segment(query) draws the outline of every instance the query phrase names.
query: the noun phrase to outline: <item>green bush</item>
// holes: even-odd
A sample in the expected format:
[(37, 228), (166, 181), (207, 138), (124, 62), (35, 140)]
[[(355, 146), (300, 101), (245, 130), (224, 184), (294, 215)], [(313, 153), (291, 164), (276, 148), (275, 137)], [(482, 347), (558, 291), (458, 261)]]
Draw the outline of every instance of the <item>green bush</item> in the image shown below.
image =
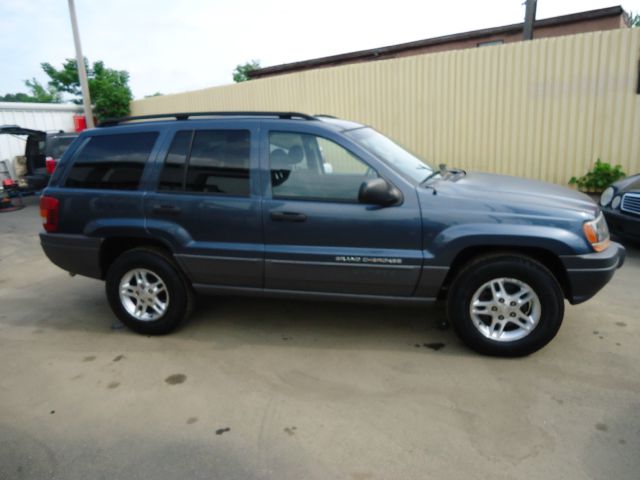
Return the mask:
[(599, 158), (595, 163), (594, 168), (581, 177), (572, 177), (569, 182), (570, 185), (576, 185), (580, 191), (598, 193), (603, 191), (612, 183), (626, 176), (620, 165), (612, 166), (610, 163), (602, 162)]

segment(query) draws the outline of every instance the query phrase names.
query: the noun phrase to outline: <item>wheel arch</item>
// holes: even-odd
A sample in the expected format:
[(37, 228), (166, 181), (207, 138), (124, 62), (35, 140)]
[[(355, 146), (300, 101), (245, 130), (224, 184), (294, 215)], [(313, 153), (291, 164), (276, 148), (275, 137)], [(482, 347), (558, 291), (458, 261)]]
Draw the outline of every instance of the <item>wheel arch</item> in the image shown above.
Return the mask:
[(100, 252), (100, 268), (102, 280), (106, 278), (107, 271), (112, 264), (119, 256), (125, 252), (136, 248), (145, 247), (151, 248), (162, 251), (169, 258), (173, 259), (173, 253), (170, 245), (161, 240), (153, 238), (132, 236), (124, 237), (112, 237), (104, 239), (101, 245)]
[(558, 255), (547, 249), (538, 247), (493, 244), (489, 245), (470, 246), (463, 249), (457, 253), (452, 262), (448, 272), (438, 294), (438, 299), (443, 301), (447, 296), (448, 290), (453, 281), (464, 267), (477, 258), (489, 255), (509, 254), (516, 255), (523, 255), (531, 258), (537, 261), (547, 268), (554, 276), (561, 288), (565, 298), (570, 298), (570, 285), (567, 273)]

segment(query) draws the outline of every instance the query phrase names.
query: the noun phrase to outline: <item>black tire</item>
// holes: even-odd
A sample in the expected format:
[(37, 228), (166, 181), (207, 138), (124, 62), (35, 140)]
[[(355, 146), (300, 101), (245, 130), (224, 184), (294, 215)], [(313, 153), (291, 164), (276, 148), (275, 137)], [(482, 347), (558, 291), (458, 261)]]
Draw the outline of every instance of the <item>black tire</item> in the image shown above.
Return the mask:
[[(171, 257), (160, 249), (146, 248), (142, 247), (127, 251), (119, 256), (113, 263), (108, 270), (106, 278), (106, 294), (112, 310), (125, 326), (138, 333), (148, 335), (163, 335), (174, 331), (188, 316), (191, 312), (193, 304), (193, 293), (191, 287)], [(140, 320), (128, 312), (120, 298), (120, 282), (127, 273), (136, 269), (144, 269), (149, 271), (164, 283), (168, 296), (168, 303), (165, 311), (159, 318), (151, 320)]]
[[(541, 263), (529, 257), (516, 254), (503, 253), (488, 255), (476, 258), (463, 268), (455, 278), (449, 290), (447, 301), (447, 309), (449, 320), (459, 337), (472, 349), (483, 354), (496, 356), (515, 357), (528, 355), (542, 348), (554, 338), (560, 328), (564, 313), (564, 297), (563, 292), (554, 275)], [(536, 294), (540, 302), (540, 316), (537, 324), (525, 337), (509, 341), (498, 341), (483, 335), (473, 322), (470, 310), (473, 295), (486, 283), (498, 278), (511, 278), (526, 283)], [(509, 324), (511, 329), (517, 329), (517, 325)]]

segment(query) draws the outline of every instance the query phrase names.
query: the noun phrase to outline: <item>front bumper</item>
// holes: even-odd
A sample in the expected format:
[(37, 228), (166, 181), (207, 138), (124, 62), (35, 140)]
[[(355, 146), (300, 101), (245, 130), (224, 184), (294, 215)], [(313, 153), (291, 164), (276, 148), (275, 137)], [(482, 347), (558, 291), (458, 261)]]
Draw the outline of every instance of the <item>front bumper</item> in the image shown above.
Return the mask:
[(636, 241), (640, 241), (640, 217), (632, 214), (626, 214), (618, 210), (614, 210), (609, 208), (604, 208), (603, 211), (611, 233), (622, 238), (628, 238)]
[(571, 304), (577, 304), (585, 301), (592, 297), (610, 281), (614, 274), (616, 269), (621, 267), (624, 262), (626, 250), (623, 246), (615, 242), (611, 242), (610, 246), (605, 250), (601, 252), (571, 256), (561, 256), (560, 258), (564, 266), (567, 273), (569, 284), (567, 291), (568, 298)]

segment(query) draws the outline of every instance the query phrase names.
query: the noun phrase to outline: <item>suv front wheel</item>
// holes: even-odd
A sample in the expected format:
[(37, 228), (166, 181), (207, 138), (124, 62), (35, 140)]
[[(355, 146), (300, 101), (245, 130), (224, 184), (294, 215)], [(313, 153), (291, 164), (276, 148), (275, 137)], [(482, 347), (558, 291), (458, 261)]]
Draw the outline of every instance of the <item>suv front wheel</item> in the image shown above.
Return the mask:
[(562, 290), (553, 274), (543, 265), (530, 257), (507, 254), (495, 254), (477, 258), (465, 267), (452, 283), (448, 298), (448, 314), (455, 331), (468, 346), (481, 353), (502, 356), (523, 356), (537, 351), (553, 339), (561, 325), (564, 313), (564, 298)]
[(193, 295), (182, 275), (169, 256), (158, 250), (147, 248), (137, 248), (121, 254), (109, 268), (106, 279), (106, 291), (108, 300), (113, 311), (126, 326), (136, 332), (148, 335), (160, 335), (169, 333), (178, 327), (190, 312), (193, 301)]

